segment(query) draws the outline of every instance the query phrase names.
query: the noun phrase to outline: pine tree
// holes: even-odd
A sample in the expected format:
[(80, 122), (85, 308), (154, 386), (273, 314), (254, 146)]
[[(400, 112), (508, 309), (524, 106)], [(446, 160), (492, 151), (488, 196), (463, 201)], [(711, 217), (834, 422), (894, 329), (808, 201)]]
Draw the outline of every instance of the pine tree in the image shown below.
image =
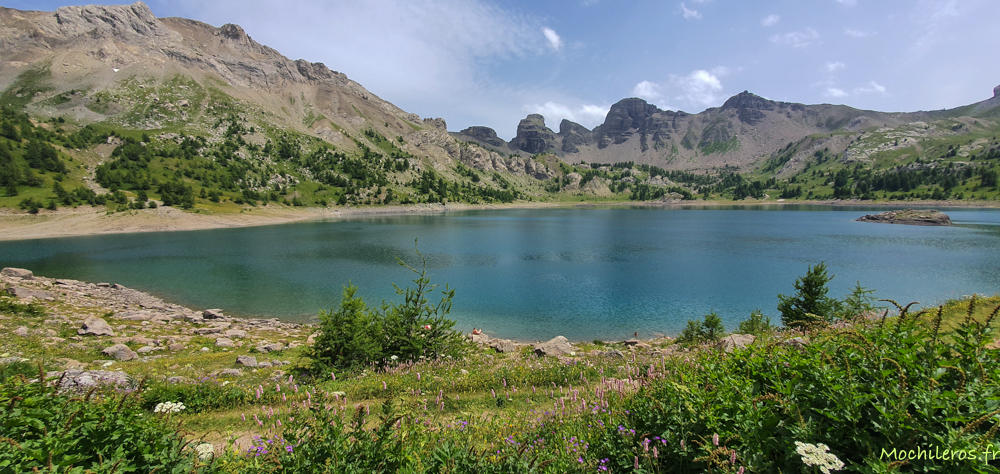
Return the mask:
[(792, 296), (778, 295), (779, 300), (778, 309), (781, 313), (782, 323), (788, 327), (796, 327), (815, 322), (828, 320), (835, 312), (839, 304), (837, 300), (827, 296), (828, 290), (827, 284), (834, 276), (828, 276), (825, 264), (821, 262), (815, 266), (808, 267), (807, 274), (797, 279), (794, 285), (797, 294)]

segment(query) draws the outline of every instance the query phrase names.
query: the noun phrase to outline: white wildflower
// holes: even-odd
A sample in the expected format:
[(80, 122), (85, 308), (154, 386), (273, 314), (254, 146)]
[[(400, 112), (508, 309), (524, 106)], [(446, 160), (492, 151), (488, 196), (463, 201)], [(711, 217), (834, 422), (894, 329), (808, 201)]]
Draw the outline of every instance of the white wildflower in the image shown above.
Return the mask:
[(215, 454), (214, 447), (211, 443), (205, 443), (196, 445), (195, 450), (197, 452), (199, 459), (203, 461), (207, 461), (211, 459)]
[(844, 463), (832, 453), (829, 453), (829, 447), (822, 443), (815, 445), (795, 441), (796, 451), (801, 457), (803, 463), (809, 466), (818, 466), (824, 474), (830, 474), (830, 472), (840, 470), (844, 467)]
[(182, 402), (160, 402), (154, 409), (154, 413), (165, 413), (169, 414), (174, 413), (178, 413), (186, 408)]

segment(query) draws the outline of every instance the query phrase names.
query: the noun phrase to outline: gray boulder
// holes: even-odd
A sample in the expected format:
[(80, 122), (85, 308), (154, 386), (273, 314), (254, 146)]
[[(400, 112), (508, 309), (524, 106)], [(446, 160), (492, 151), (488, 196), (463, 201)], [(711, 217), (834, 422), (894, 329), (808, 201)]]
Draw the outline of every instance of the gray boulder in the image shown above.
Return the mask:
[(489, 336), (482, 334), (470, 334), (468, 337), (472, 343), (483, 345), (483, 344), (487, 344), (490, 340)]
[(84, 322), (80, 329), (76, 332), (80, 335), (115, 336), (114, 332), (107, 322), (101, 318), (95, 317), (89, 317)]
[(13, 334), (22, 337), (27, 337), (29, 333), (29, 332), (26, 326), (21, 326), (19, 327), (13, 331)]
[(47, 373), (45, 378), (57, 378), (62, 377), (60, 385), (60, 389), (84, 392), (95, 386), (108, 385), (126, 387), (129, 385), (128, 376), (125, 372), (115, 371), (89, 370), (91, 371), (79, 370), (74, 369), (63, 372), (56, 371)]
[(259, 352), (266, 353), (283, 350), (285, 348), (284, 344), (280, 343), (271, 343), (269, 344), (261, 345), (254, 348)]
[(575, 353), (575, 349), (564, 336), (558, 336), (546, 342), (534, 344), (534, 351), (537, 356), (557, 356), (570, 355)]
[(7, 267), (0, 271), (0, 275), (7, 277), (18, 278), (25, 280), (30, 280), (34, 279), (32, 271), (26, 269)]
[(248, 367), (255, 368), (259, 365), (255, 357), (246, 355), (241, 355), (237, 357), (236, 364), (246, 366)]
[(273, 366), (272, 362), (264, 361), (263, 362), (259, 362), (257, 366), (259, 368), (269, 368)]
[(242, 370), (238, 369), (226, 368), (228, 369), (223, 369), (219, 374), (219, 375), (224, 376), (240, 376), (243, 374)]
[(611, 359), (622, 359), (625, 357), (623, 353), (616, 349), (611, 349), (601, 353), (605, 357)]
[(181, 343), (173, 343), (168, 345), (168, 349), (173, 352), (177, 352), (183, 350), (185, 347), (185, 345)]
[(113, 357), (117, 360), (122, 361), (129, 361), (138, 358), (137, 353), (133, 351), (127, 346), (123, 344), (116, 344), (102, 350), (103, 354)]
[(198, 328), (193, 330), (192, 333), (199, 335), (220, 334), (224, 332), (224, 328), (216, 327), (208, 327), (206, 328)]
[(224, 332), (225, 337), (230, 338), (245, 338), (247, 335), (246, 331), (234, 329), (231, 329)]
[(45, 291), (28, 289), (29, 288), (12, 287), (7, 288), (7, 293), (14, 297), (21, 298), (31, 298), (42, 299), (51, 298), (51, 294)]
[(220, 347), (230, 348), (235, 347), (234, 342), (228, 338), (221, 337), (216, 339), (215, 346)]
[(744, 348), (751, 344), (756, 340), (756, 336), (745, 334), (732, 334), (723, 338), (717, 343), (717, 347), (725, 352), (731, 352), (736, 349)]
[(225, 317), (221, 309), (207, 309), (202, 312), (203, 319), (221, 319)]
[(502, 353), (516, 352), (516, 346), (514, 342), (508, 339), (492, 339), (487, 345), (492, 348), (497, 351), (495, 352)]

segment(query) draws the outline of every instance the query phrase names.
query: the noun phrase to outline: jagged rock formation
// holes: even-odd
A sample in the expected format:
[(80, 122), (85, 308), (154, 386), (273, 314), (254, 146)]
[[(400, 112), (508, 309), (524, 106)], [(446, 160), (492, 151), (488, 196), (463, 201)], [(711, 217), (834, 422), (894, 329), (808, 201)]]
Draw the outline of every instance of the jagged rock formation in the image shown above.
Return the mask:
[(544, 117), (539, 114), (530, 114), (526, 118), (521, 120), (517, 128), (517, 135), (511, 142), (511, 147), (529, 153), (534, 154), (548, 152), (555, 150), (556, 135), (552, 130), (545, 126)]
[(635, 134), (638, 134), (642, 151), (649, 150), (649, 139), (655, 148), (663, 148), (671, 137), (671, 132), (676, 130), (677, 119), (688, 115), (681, 112), (676, 113), (661, 110), (655, 106), (637, 98), (628, 98), (620, 101), (612, 106), (603, 124), (595, 128), (593, 132), (593, 137), (599, 148), (625, 143)]
[(498, 137), (495, 131), (491, 128), (483, 126), (472, 126), (459, 132), (460, 135), (469, 137), (477, 141), (496, 147), (503, 147), (508, 146), (506, 142)]
[(993, 89), (994, 95), (994, 97), (1000, 97), (1000, 84)]
[(776, 103), (745, 91), (732, 97), (725, 102), (721, 109), (724, 111), (729, 110), (735, 110), (740, 121), (753, 126), (766, 116), (764, 111), (771, 111), (775, 109)]
[(591, 130), (577, 123), (564, 119), (560, 122), (560, 129), (558, 135), (562, 141), (561, 149), (563, 153), (576, 153), (580, 151), (580, 147), (589, 146), (593, 141)]

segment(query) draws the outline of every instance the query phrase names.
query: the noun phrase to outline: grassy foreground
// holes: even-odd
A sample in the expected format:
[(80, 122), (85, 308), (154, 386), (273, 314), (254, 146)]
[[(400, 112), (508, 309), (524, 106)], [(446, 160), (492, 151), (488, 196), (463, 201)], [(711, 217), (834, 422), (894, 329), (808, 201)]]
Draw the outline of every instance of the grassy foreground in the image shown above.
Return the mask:
[[(3, 343), (31, 360), (0, 365), (5, 380), (0, 391), (0, 472), (245, 472), (830, 472), (842, 464), (848, 472), (999, 472), (1000, 368), (994, 337), (1000, 297), (956, 301), (913, 315), (905, 309), (882, 316), (795, 333), (773, 332), (729, 353), (713, 346), (682, 347), (669, 341), (650, 347), (581, 344), (572, 358), (538, 358), (526, 350), (500, 355), (477, 347), (468, 358), (399, 365), (382, 372), (333, 373), (313, 380), (264, 370), (242, 379), (207, 377), (191, 383), (170, 384), (150, 371), (156, 361), (127, 366), (135, 385), (128, 390), (60, 394), (49, 384), (27, 382), (44, 354), (32, 352), (31, 343)], [(22, 324), (43, 316), (5, 298), (3, 326)], [(183, 402), (184, 410), (163, 413), (165, 402)], [(298, 359), (295, 349), (284, 351), (283, 358)]]

